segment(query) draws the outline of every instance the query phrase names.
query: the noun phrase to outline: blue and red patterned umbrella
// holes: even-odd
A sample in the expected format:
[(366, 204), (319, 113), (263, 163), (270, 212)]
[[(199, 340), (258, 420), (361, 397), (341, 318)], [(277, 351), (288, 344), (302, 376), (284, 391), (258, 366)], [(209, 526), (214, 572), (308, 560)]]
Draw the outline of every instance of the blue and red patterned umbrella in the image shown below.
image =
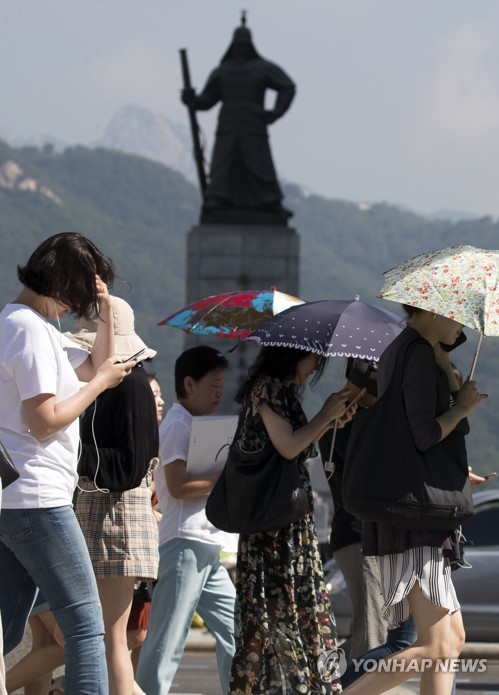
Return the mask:
[(157, 325), (167, 325), (176, 327), (193, 334), (238, 339), (243, 339), (268, 320), (285, 309), (304, 302), (300, 298), (277, 291), (273, 286), (270, 290), (245, 290), (210, 296), (199, 300), (178, 311), (161, 321)]

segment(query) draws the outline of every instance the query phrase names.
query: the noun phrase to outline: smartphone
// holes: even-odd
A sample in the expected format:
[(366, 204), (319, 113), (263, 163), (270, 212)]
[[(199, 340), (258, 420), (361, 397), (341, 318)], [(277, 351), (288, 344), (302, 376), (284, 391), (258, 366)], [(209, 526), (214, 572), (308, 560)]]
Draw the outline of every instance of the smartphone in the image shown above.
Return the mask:
[(357, 395), (353, 400), (348, 403), (348, 407), (352, 406), (352, 405), (357, 403), (364, 395), (366, 392), (366, 388), (363, 388)]
[(460, 334), (454, 343), (450, 345), (449, 344), (441, 343), (440, 344), (442, 348), (445, 352), (449, 352), (453, 350), (457, 347), (466, 342), (467, 338), (467, 337), (463, 331), (462, 330)]
[(499, 476), (497, 472), (491, 472), (491, 473), (481, 476), (487, 480), (491, 478)]
[(136, 359), (146, 351), (146, 348), (142, 348), (142, 349), (130, 357), (125, 360), (122, 361), (122, 363), (127, 363), (125, 362), (131, 361)]

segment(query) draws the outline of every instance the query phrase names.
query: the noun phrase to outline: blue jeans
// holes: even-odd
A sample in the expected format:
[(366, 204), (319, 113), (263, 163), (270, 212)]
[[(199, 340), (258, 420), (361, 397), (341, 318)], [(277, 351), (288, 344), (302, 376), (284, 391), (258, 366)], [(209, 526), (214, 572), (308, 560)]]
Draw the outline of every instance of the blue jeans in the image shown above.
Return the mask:
[[(379, 661), (386, 658), (395, 653), (410, 646), (416, 640), (417, 636), (416, 628), (412, 617), (408, 617), (399, 627), (387, 630), (387, 639), (385, 643), (366, 652), (354, 660), (358, 663), (362, 660), (370, 660)], [(341, 680), (344, 689), (365, 673), (360, 664), (356, 669), (353, 660), (349, 665)]]
[[(393, 654), (409, 647), (417, 638), (417, 633), (415, 624), (413, 618), (410, 616), (397, 627), (387, 631), (387, 638), (386, 643), (368, 651), (358, 658), (357, 661), (363, 660), (372, 660), (379, 661), (388, 657)], [(348, 667), (341, 679), (342, 685), (344, 689), (360, 677), (364, 672), (361, 666), (356, 670), (353, 661)], [(457, 674), (454, 674), (453, 686), (451, 695), (455, 695)]]
[(158, 579), (153, 592), (147, 636), (142, 646), (136, 678), (137, 682), (147, 695), (166, 695), (169, 691), (180, 661), (194, 614), (196, 610), (216, 639), (217, 664), (223, 693), (229, 692), (230, 669), (235, 648), (234, 633), (234, 619), (235, 587), (227, 571), (220, 562), (220, 546), (181, 538), (175, 538), (159, 546), (160, 558)]
[(85, 541), (72, 507), (65, 506), (54, 508), (28, 509), (3, 509), (0, 516), (0, 609), (3, 625), (6, 654), (21, 642), (29, 614), (35, 599), (38, 586), (45, 597), (65, 638), (65, 686), (67, 695), (108, 695), (108, 683), (104, 644), (104, 627), (96, 582)]

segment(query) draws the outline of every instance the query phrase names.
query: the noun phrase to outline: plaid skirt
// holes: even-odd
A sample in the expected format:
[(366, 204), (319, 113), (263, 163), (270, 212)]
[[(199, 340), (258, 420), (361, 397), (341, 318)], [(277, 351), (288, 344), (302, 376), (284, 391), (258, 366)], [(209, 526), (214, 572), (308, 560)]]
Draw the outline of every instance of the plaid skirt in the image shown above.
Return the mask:
[(418, 583), (424, 596), (431, 602), (445, 609), (451, 614), (461, 609), (451, 577), (450, 559), (444, 555), (440, 547), (420, 546), (395, 554), (386, 555), (377, 557), (380, 570), (382, 591), (384, 599), (383, 613), (388, 622), (389, 629), (399, 626), (410, 614), (410, 609), (407, 597), (414, 585)]
[(156, 579), (159, 561), (158, 538), (158, 526), (152, 511), (150, 487), (146, 476), (139, 487), (122, 492), (105, 493), (98, 491), (88, 478), (81, 477), (77, 491), (75, 511), (86, 541), (96, 578), (113, 578), (125, 576), (132, 576), (140, 580)]

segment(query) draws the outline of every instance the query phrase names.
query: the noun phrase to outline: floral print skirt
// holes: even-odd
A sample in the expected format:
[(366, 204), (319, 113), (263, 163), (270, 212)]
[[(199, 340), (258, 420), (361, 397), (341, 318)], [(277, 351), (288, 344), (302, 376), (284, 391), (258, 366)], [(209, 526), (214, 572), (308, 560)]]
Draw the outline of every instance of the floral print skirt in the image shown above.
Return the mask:
[(325, 584), (313, 518), (308, 514), (290, 526), (275, 532), (241, 535), (239, 540), (236, 612), (236, 650), (232, 666), (230, 694), (235, 695), (295, 695), (299, 693), (333, 694), (341, 692), (336, 655), (336, 627)]

